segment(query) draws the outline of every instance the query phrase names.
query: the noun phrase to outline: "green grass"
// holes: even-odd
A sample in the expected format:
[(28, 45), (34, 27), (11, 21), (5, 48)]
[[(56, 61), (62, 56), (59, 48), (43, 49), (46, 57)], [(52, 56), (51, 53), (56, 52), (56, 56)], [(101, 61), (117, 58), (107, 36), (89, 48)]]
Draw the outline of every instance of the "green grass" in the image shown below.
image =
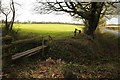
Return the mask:
[(64, 24), (14, 24), (14, 25), (16, 29), (19, 28), (20, 29), (20, 33), (25, 34), (32, 33), (38, 35), (50, 35), (58, 38), (59, 37), (64, 37), (68, 36), (73, 35), (74, 29), (76, 28), (82, 30), (82, 28), (83, 26), (72, 25)]

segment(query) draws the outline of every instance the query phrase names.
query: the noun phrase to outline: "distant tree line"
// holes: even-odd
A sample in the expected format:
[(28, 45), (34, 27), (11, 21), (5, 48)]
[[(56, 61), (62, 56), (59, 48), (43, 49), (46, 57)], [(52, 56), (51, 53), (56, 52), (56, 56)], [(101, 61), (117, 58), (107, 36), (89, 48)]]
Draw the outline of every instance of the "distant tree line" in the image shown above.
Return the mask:
[[(84, 26), (84, 24), (80, 23), (75, 23), (63, 22), (40, 22), (30, 21), (32, 22), (28, 21), (21, 22), (18, 20), (13, 23), (18, 24), (65, 24), (76, 25), (80, 25)], [(106, 24), (106, 26), (120, 26), (120, 24)], [(5, 20), (1, 20), (0, 22), (3, 23), (4, 21)]]
[(25, 24), (69, 24), (73, 25), (71, 24), (75, 25), (73, 24), (78, 25), (84, 25), (79, 23), (75, 23), (63, 22), (38, 22), (30, 21), (32, 22), (28, 21), (22, 22), (17, 21), (13, 22), (15, 23), (18, 24), (16, 23)]

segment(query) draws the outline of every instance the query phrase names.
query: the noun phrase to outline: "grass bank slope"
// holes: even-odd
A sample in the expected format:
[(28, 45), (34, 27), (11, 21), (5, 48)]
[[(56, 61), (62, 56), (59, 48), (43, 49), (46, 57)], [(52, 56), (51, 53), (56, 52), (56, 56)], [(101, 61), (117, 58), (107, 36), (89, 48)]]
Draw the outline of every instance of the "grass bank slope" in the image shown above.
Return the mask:
[[(38, 56), (32, 59), (26, 60), (25, 59), (25, 63), (18, 63), (13, 65), (8, 68), (7, 73), (9, 73), (8, 77), (28, 78), (30, 77), (33, 78), (65, 78), (67, 73), (69, 78), (70, 76), (72, 71), (73, 74), (71, 74), (77, 76), (77, 78), (83, 78), (85, 79), (90, 78), (94, 79), (99, 78), (103, 78), (114, 79), (119, 78), (120, 74), (120, 68), (119, 70), (120, 64), (119, 66), (120, 59), (120, 55), (118, 51), (118, 49), (120, 49), (118, 41), (120, 39), (108, 34), (102, 34), (98, 33), (97, 32), (96, 37), (94, 40), (90, 39), (87, 35), (82, 34), (75, 37), (66, 38), (66, 39), (55, 40), (49, 45), (49, 49), (48, 50), (45, 54), (45, 60), (42, 61), (40, 58), (36, 59)], [(10, 74), (11, 70), (13, 71), (14, 69), (14, 72)]]

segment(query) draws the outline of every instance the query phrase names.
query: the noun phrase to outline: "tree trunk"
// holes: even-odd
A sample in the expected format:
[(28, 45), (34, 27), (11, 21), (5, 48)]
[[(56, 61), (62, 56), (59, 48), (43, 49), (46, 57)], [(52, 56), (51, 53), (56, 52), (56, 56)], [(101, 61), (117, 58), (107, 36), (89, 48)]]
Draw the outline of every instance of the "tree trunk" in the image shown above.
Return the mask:
[(10, 23), (10, 30), (12, 30), (15, 17), (15, 9), (13, 0), (12, 1), (12, 8), (11, 9), (13, 14), (12, 19)]
[(96, 28), (96, 25), (94, 24), (97, 24), (96, 17), (97, 17), (96, 14), (97, 7), (96, 9), (97, 5), (97, 2), (93, 2), (91, 6), (91, 14), (90, 12), (91, 16), (89, 17), (91, 17), (88, 21), (88, 28), (86, 34), (91, 35), (89, 36), (93, 36), (94, 32)]
[[(91, 36), (94, 37), (94, 33), (98, 25), (101, 12), (102, 11), (103, 3), (98, 2), (100, 3), (94, 2), (92, 3), (91, 14), (91, 19), (88, 20), (88, 27), (86, 33), (86, 34)], [(101, 4), (98, 9), (95, 7), (98, 7), (97, 4)]]
[(5, 30), (8, 31), (9, 29), (9, 27), (7, 19), (7, 15), (4, 16), (6, 17), (5, 24)]

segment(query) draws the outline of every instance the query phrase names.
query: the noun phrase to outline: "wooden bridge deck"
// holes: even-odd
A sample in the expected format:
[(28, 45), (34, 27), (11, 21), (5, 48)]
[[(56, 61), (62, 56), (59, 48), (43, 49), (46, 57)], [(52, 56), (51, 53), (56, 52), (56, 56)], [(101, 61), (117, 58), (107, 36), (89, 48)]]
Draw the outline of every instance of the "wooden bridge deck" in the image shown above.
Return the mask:
[(16, 53), (15, 55), (12, 55), (12, 60), (14, 60), (24, 56), (30, 56), (38, 52), (42, 49), (48, 46), (42, 45), (44, 46), (39, 46), (28, 50), (20, 53)]

